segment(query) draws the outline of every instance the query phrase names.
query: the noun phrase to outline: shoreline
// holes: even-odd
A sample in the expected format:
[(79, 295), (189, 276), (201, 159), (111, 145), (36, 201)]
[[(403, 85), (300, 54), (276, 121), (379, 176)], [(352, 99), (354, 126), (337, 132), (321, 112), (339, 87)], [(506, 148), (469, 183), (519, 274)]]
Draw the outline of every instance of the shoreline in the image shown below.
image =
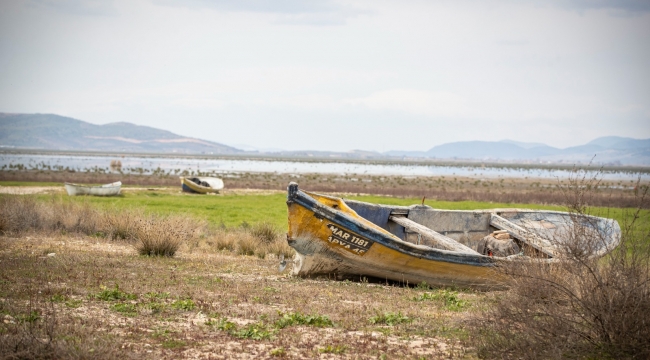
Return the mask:
[(367, 165), (402, 166), (424, 166), (516, 170), (569, 171), (576, 168), (587, 167), (606, 173), (641, 174), (650, 174), (650, 166), (636, 165), (612, 165), (592, 164), (579, 162), (565, 163), (550, 163), (484, 160), (459, 159), (411, 158), (397, 158), (385, 157), (359, 158), (338, 156), (334, 157), (312, 156), (289, 156), (266, 154), (191, 154), (169, 153), (123, 152), (109, 152), (66, 150), (11, 149), (0, 148), (0, 155), (36, 155), (92, 157), (139, 158), (159, 158), (205, 160), (226, 160), (305, 163), (316, 164), (320, 163), (327, 164), (335, 163)]

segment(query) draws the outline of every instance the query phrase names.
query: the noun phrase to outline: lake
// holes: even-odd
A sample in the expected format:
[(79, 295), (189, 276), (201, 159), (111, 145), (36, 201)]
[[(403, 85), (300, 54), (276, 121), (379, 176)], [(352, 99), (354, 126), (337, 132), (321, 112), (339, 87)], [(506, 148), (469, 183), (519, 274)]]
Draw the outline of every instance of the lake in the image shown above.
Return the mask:
[[(179, 174), (184, 171), (191, 172), (211, 173), (217, 175), (252, 172), (265, 173), (306, 174), (310, 173), (325, 174), (383, 176), (453, 176), (479, 178), (536, 178), (540, 179), (567, 178), (573, 174), (571, 170), (517, 167), (511, 165), (500, 167), (484, 167), (456, 165), (449, 166), (413, 163), (395, 164), (386, 163), (330, 162), (273, 160), (219, 159), (189, 157), (139, 156), (124, 156), (55, 155), (47, 154), (0, 154), (0, 169), (16, 168), (20, 164), (26, 168), (37, 170), (42, 169), (63, 170), (67, 168), (79, 171), (108, 171), (111, 160), (120, 160), (122, 164), (122, 171), (126, 173), (151, 173), (157, 169), (166, 173)], [(643, 181), (650, 181), (650, 173), (645, 172), (607, 170), (600, 173), (603, 180), (637, 180), (640, 176)], [(588, 176), (595, 175), (597, 171), (589, 171)]]

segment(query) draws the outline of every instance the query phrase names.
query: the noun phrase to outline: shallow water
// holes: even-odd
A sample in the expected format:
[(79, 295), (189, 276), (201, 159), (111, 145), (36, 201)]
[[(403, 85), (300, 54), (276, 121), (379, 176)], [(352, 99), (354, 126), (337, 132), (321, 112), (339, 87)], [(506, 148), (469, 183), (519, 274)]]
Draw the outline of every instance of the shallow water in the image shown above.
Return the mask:
[[(108, 171), (111, 160), (121, 160), (123, 173), (140, 173), (149, 174), (158, 169), (168, 173), (179, 174), (185, 171), (217, 174), (255, 172), (268, 173), (301, 174), (313, 173), (322, 174), (359, 175), (379, 176), (384, 175), (419, 176), (454, 176), (480, 178), (532, 178), (541, 179), (568, 178), (573, 173), (569, 170), (555, 169), (540, 169), (505, 167), (448, 166), (421, 164), (370, 164), (339, 162), (320, 162), (228, 159), (215, 159), (152, 157), (123, 157), (62, 155), (0, 154), (0, 168), (4, 169), (21, 164), (28, 169), (42, 169), (46, 168), (62, 170), (67, 168), (83, 171), (94, 169)], [(599, 176), (606, 180), (634, 181), (641, 177), (642, 181), (650, 181), (650, 173), (615, 171), (605, 171)], [(587, 171), (587, 177), (596, 175), (596, 171)]]

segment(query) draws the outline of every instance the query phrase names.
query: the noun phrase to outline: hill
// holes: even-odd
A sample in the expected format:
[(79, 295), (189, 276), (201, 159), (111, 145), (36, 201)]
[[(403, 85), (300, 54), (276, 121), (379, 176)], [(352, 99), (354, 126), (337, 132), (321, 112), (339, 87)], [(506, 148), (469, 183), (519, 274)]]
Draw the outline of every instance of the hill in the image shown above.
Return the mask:
[(165, 130), (123, 122), (119, 122), (102, 125), (96, 125), (72, 118), (51, 114), (14, 114), (0, 113), (0, 146), (7, 147), (58, 150), (118, 151), (140, 152), (230, 154), (239, 153), (241, 150), (218, 143), (192, 138), (184, 137)]

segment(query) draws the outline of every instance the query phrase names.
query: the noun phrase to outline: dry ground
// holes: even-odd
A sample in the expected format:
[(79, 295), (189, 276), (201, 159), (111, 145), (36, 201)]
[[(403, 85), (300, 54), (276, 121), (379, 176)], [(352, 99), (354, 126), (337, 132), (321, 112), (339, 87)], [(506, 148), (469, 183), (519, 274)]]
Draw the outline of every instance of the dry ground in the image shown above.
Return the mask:
[(276, 257), (268, 256), (264, 259), (217, 251), (205, 243), (182, 247), (175, 258), (139, 257), (131, 244), (78, 235), (30, 233), (19, 237), (0, 236), (0, 319), (0, 359), (26, 346), (36, 352), (57, 349), (58, 358), (268, 358), (473, 358), (473, 350), (462, 343), (466, 338), (465, 321), (492, 301), (494, 294), (358, 282), (301, 279), (278, 273)]

